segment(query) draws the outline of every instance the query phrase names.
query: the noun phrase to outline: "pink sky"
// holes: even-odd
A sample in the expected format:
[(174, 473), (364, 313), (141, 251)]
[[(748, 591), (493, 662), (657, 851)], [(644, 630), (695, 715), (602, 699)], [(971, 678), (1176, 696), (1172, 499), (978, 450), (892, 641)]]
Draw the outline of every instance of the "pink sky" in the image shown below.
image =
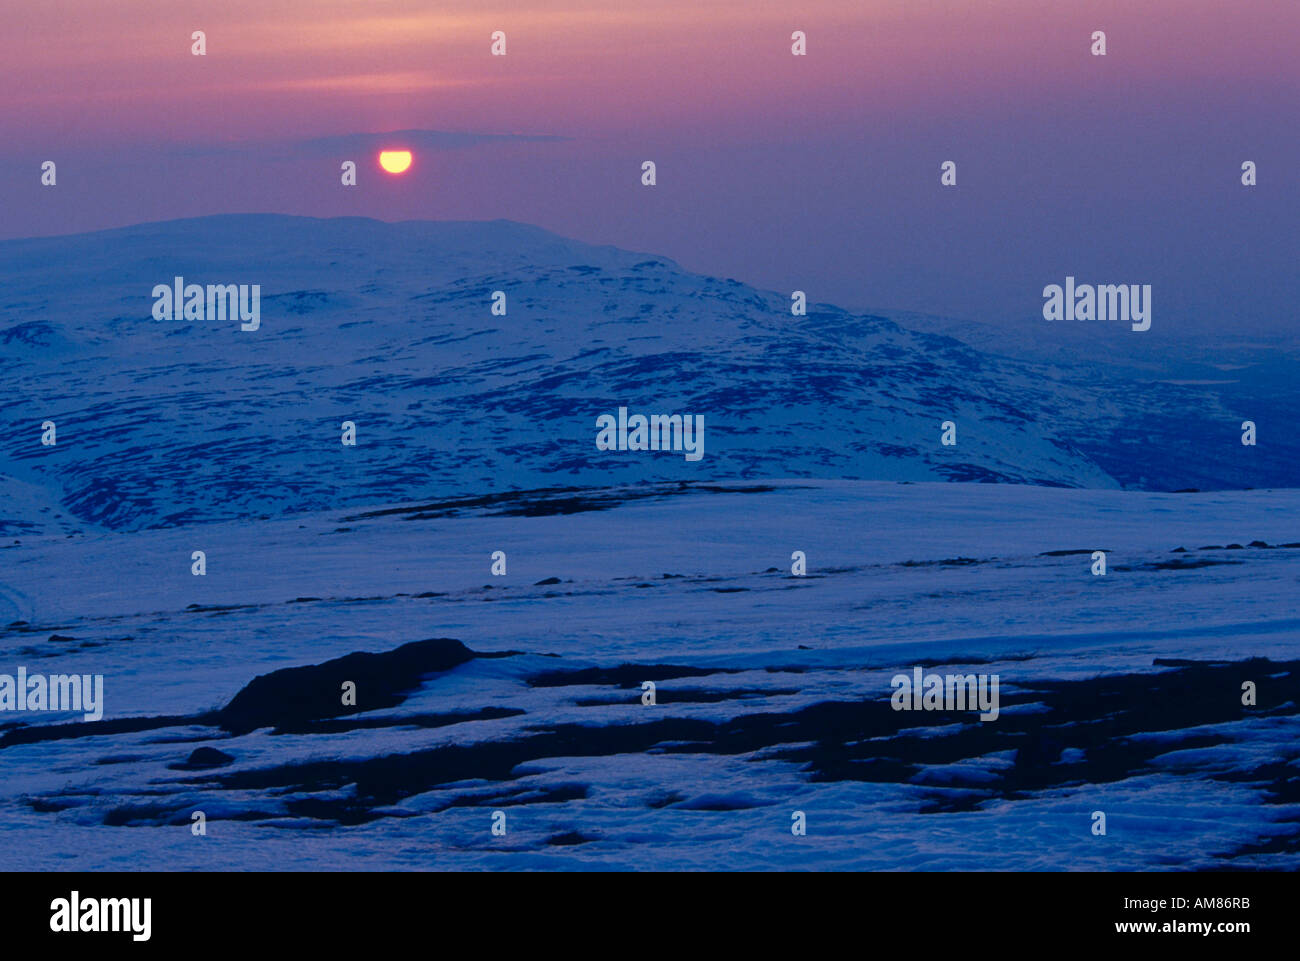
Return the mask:
[[(1134, 86), (1157, 98), (1183, 98), (1229, 86), (1274, 94), (1279, 84), (1295, 91), (1300, 5), (1292, 0), (1252, 0), (1248, 5), (1207, 0), (810, 0), (800, 3), (757, 0), (556, 0), (486, 3), (481, 0), (224, 0), (217, 4), (170, 0), (10, 2), (0, 43), (0, 120), (10, 145), (43, 146), (111, 141), (237, 140), (412, 128), (624, 137), (633, 133), (713, 139), (789, 139), (902, 113), (938, 116), (1075, 99), (1090, 91), (1114, 98)], [(1104, 70), (1085, 52), (1092, 29), (1107, 30), (1110, 50)], [(809, 57), (789, 56), (789, 35), (796, 28), (809, 34)], [(197, 28), (207, 33), (208, 56), (191, 57), (189, 36)], [(507, 32), (508, 57), (488, 56), (490, 33)]]

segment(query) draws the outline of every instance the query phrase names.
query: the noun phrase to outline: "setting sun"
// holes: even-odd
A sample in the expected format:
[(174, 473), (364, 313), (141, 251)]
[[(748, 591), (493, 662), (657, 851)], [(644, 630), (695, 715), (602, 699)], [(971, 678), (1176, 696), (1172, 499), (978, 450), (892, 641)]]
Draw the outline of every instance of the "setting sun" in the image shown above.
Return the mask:
[(389, 173), (398, 174), (405, 172), (409, 167), (412, 161), (412, 155), (410, 151), (394, 151), (386, 150), (380, 152), (379, 161), (382, 168)]

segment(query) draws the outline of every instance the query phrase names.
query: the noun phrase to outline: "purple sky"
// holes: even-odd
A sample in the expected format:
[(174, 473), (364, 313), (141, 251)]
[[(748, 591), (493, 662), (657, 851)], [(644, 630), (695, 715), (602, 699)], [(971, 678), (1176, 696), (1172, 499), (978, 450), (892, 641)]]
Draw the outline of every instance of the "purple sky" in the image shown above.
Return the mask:
[[(0, 237), (55, 234), (207, 213), (260, 211), (405, 219), (515, 219), (585, 240), (666, 254), (692, 269), (853, 307), (893, 308), (1017, 324), (1040, 317), (1042, 287), (1072, 274), (1085, 283), (1152, 283), (1155, 324), (1195, 332), (1296, 330), (1300, 144), (1300, 4), (1287, 0), (1253, 2), (1058, 0), (818, 0), (798, 5), (735, 0), (657, 3), (534, 0), (485, 6), (473, 0), (432, 5), (422, 0), (231, 0), (220, 5), (147, 0), (127, 5), (55, 0), (10, 10), (0, 49)], [(409, 173), (393, 178), (376, 169), (373, 155), (401, 129), (417, 158)], [(340, 186), (339, 163), (358, 161), (359, 186)], [(939, 164), (957, 162), (958, 187), (940, 188)], [(790, 33), (807, 31), (808, 57), (790, 56)], [(56, 188), (38, 183), (43, 159), (59, 164)], [(640, 162), (658, 163), (658, 186), (640, 186)], [(507, 57), (489, 56), (490, 33), (507, 32)], [(1090, 34), (1107, 31), (1108, 56), (1090, 56)], [(190, 33), (207, 32), (208, 56), (190, 55)], [(1243, 160), (1258, 164), (1258, 187), (1239, 183)]]

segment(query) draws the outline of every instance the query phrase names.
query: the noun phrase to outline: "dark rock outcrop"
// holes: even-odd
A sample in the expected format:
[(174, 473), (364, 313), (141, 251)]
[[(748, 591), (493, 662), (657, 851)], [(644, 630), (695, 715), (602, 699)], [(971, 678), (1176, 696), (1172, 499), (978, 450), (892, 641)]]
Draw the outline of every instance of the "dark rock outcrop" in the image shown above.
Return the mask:
[[(316, 665), (288, 668), (253, 678), (216, 716), (219, 726), (233, 733), (244, 733), (260, 727), (300, 725), (304, 722), (386, 708), (400, 704), (425, 676), (451, 669), (477, 656), (456, 639), (438, 638), (408, 643), (390, 652), (354, 653)], [(356, 705), (343, 704), (343, 686), (348, 681), (356, 685)]]

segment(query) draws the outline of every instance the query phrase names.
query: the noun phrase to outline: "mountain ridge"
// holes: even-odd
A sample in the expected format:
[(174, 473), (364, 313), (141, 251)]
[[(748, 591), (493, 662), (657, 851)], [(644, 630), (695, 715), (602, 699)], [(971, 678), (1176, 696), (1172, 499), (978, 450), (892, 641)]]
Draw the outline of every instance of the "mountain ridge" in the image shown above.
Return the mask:
[[(806, 317), (791, 317), (789, 296), (686, 271), (667, 257), (575, 241), (517, 221), (413, 221), (228, 214), (0, 243), (0, 344), (6, 361), (0, 491), (27, 485), (46, 490), (78, 523), (129, 529), (543, 487), (780, 477), (982, 481), (1081, 487), (1206, 487), (1293, 486), (1294, 462), (1278, 450), (1266, 471), (1242, 461), (1236, 430), (1241, 417), (1206, 388), (1172, 385), (1153, 398), (1132, 382), (1106, 383), (1101, 367), (1078, 370), (983, 352), (945, 334), (913, 331), (885, 317), (813, 302)], [(705, 457), (691, 464), (678, 453), (597, 451), (596, 418), (624, 406), (632, 413), (701, 414), (706, 422)], [(188, 283), (261, 285), (261, 329), (241, 332), (237, 321), (154, 321), (150, 290), (178, 276)], [(57, 512), (27, 496), (0, 520), (42, 530)], [(1178, 433), (1193, 422), (1213, 425), (1218, 456)], [(57, 423), (57, 445), (42, 447), (40, 424)], [(357, 447), (339, 443), (344, 420), (357, 425)], [(957, 446), (940, 444), (941, 424), (957, 423)], [(507, 295), (507, 315), (489, 312), (496, 289)]]

